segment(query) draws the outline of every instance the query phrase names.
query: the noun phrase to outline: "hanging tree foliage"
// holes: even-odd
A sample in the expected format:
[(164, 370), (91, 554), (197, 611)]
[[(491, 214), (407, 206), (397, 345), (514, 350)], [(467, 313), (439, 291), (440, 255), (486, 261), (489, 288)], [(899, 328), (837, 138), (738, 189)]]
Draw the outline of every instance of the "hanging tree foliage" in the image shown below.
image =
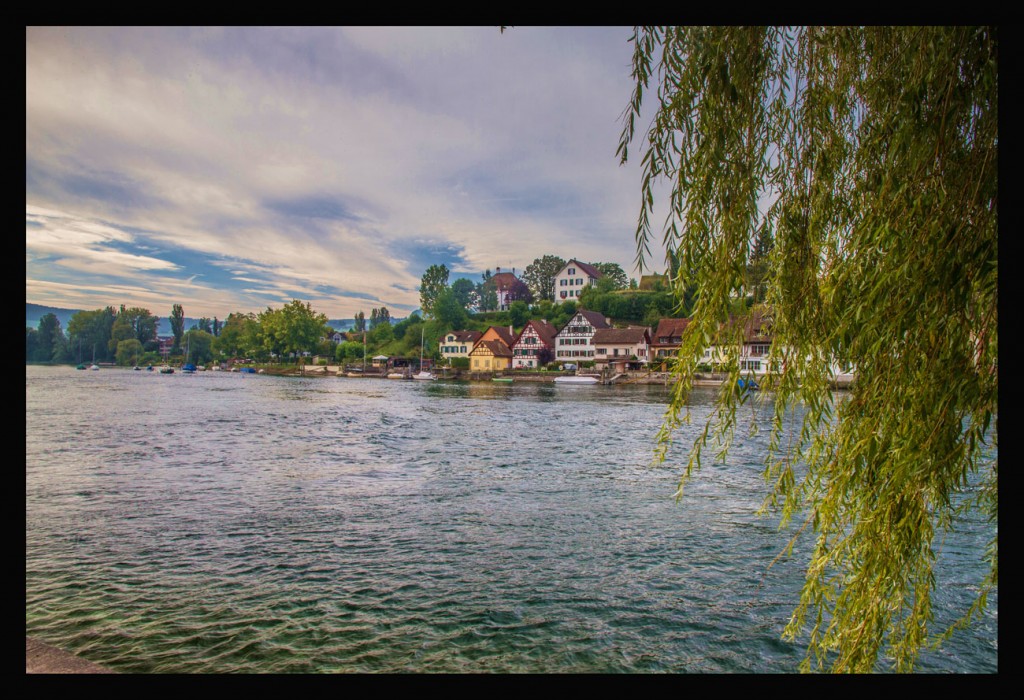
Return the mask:
[[(994, 27), (802, 28), (638, 28), (633, 36), (635, 91), (626, 118), (618, 155), (625, 163), (643, 101), (653, 84), (656, 112), (646, 137), (637, 248), (640, 266), (652, 253), (655, 192), (669, 192), (661, 245), (681, 262), (673, 283), (678, 293), (693, 282), (700, 289), (680, 354), (678, 383), (659, 438), (662, 460), (674, 429), (690, 418), (685, 403), (703, 347), (728, 341), (736, 348), (743, 323), (725, 324), (744, 285), (755, 242), (765, 230), (775, 239), (761, 284), (772, 329), (774, 366), (761, 386), (771, 390), (773, 436), (766, 460), (767, 508), (779, 508), (783, 524), (796, 517), (815, 538), (801, 599), (784, 633), (809, 640), (804, 669), (831, 667), (835, 671), (911, 670), (922, 645), (939, 639), (930, 628), (936, 540), (955, 522), (959, 508), (982, 507), (994, 521), (997, 513), (997, 270), (998, 40)], [(732, 380), (691, 451), (678, 491), (701, 463), (702, 450), (717, 436), (724, 459), (743, 397), (733, 390), (740, 371), (733, 361)], [(961, 625), (980, 612), (997, 583), (996, 538), (984, 552), (989, 571)], [(839, 398), (829, 384), (837, 367), (855, 367), (855, 386)], [(799, 414), (802, 422), (784, 435), (789, 421)]]

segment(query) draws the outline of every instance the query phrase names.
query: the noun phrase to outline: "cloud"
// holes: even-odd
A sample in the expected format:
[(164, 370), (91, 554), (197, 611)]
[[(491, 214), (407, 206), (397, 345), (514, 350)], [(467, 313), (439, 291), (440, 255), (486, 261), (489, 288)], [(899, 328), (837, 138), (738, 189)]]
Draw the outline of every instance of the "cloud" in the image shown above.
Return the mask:
[[(31, 280), (96, 282), (100, 275), (130, 275), (128, 286), (194, 295), (180, 299), (207, 316), (259, 309), (269, 293), (305, 294), (332, 318), (351, 316), (366, 299), (399, 309), (418, 307), (418, 280), (429, 264), (440, 264), (471, 277), (496, 266), (523, 268), (543, 254), (618, 262), (628, 271), (633, 255), (632, 233), (639, 204), (637, 167), (619, 168), (614, 158), (621, 113), (630, 95), (628, 30), (611, 28), (523, 28), (500, 34), (493, 28), (29, 28), (26, 43), (26, 236)], [(60, 225), (42, 215), (48, 210), (62, 213)], [(205, 285), (185, 285), (200, 274)]]

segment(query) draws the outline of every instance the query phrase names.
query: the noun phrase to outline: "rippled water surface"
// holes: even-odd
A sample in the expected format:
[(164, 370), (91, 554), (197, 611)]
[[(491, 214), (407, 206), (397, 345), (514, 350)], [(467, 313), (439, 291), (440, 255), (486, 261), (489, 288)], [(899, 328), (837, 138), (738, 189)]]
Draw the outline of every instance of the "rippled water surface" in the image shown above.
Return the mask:
[[(680, 468), (649, 466), (667, 395), (663, 387), (559, 387), (549, 384), (428, 383), (336, 378), (301, 379), (214, 373), (164, 375), (111, 369), (88, 373), (67, 368), (26, 367), (26, 633), (123, 672), (794, 672), (804, 648), (779, 640), (802, 583), (801, 550), (769, 567), (786, 540), (773, 519), (754, 515), (764, 493), (758, 460), (768, 436), (739, 437), (726, 465), (706, 466), (679, 504), (673, 498)], [(982, 574), (974, 556), (990, 535), (981, 519), (945, 542), (940, 560), (936, 623), (954, 620)], [(983, 621), (920, 660), (921, 671), (996, 672), (997, 605), (994, 599)], [(711, 393), (694, 398), (696, 419), (706, 414)]]

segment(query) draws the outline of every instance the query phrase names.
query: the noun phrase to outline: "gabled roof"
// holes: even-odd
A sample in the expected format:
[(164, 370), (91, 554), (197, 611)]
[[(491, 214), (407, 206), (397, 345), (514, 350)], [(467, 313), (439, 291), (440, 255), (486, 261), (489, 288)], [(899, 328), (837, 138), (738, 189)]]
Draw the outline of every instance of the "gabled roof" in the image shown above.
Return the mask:
[(570, 259), (562, 269), (563, 272), (567, 267), (572, 266), (580, 268), (584, 272), (591, 277), (596, 278), (600, 278), (604, 276), (602, 272), (595, 267), (589, 264), (581, 262), (575, 259)]
[(513, 273), (505, 272), (500, 272), (493, 275), (488, 281), (494, 283), (496, 289), (501, 291), (511, 289), (512, 285), (519, 280)]
[[(672, 338), (680, 338), (690, 322), (690, 318), (664, 318), (659, 320), (658, 326), (654, 333), (653, 338), (654, 342), (658, 343), (663, 342), (674, 343), (679, 342)], [(669, 340), (663, 341), (659, 340), (666, 337)]]
[(511, 330), (502, 326), (491, 326), (481, 335), (484, 335), (493, 329), (500, 339), (510, 348), (515, 342), (516, 336)]
[(508, 345), (500, 341), (488, 340), (478, 342), (470, 354), (475, 354), (482, 348), (486, 348), (494, 357), (511, 357), (514, 355)]
[(649, 331), (648, 327), (631, 327), (627, 328), (608, 328), (598, 329), (595, 333), (591, 342), (595, 345), (602, 344), (633, 344), (647, 342), (650, 340)]
[(539, 320), (531, 319), (516, 337), (516, 344), (521, 339), (527, 327), (533, 327), (541, 341), (545, 344), (552, 347), (554, 346), (554, 339), (557, 334), (557, 329), (546, 320)]
[(471, 330), (469, 331), (451, 331), (443, 335), (441, 342), (447, 342), (442, 339), (449, 335), (453, 335), (455, 338), (455, 342), (463, 342), (475, 344), (483, 334), (478, 331)]
[(607, 328), (611, 328), (611, 325), (605, 316), (599, 312), (582, 309), (578, 309), (577, 313), (582, 314), (595, 329)]

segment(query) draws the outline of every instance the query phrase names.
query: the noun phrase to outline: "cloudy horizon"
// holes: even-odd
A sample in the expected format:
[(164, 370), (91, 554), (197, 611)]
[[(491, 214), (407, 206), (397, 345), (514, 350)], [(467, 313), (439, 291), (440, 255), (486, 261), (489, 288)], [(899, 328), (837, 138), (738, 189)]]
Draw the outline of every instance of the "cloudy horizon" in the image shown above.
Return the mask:
[(419, 306), (419, 279), (430, 264), (445, 264), (456, 277), (478, 280), (485, 269), (522, 269), (544, 254), (619, 264), (634, 278), (634, 233), (640, 193), (637, 158), (621, 167), (614, 155), (631, 89), (629, 28), (381, 28), (27, 28), (26, 300), (50, 306), (90, 309), (121, 303), (146, 307), (160, 316), (179, 302), (191, 318), (261, 310), (299, 299), (335, 319), (383, 305), (401, 317)]

